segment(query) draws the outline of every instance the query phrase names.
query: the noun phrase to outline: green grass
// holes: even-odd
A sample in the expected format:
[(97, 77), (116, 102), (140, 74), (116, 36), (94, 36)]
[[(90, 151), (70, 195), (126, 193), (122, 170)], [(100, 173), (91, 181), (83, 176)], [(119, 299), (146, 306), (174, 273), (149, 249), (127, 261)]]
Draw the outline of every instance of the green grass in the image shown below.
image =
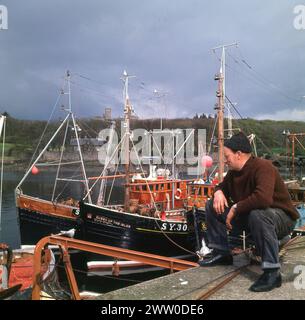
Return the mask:
[[(9, 152), (10, 150), (15, 148), (16, 146), (16, 144), (10, 143), (5, 143), (5, 144), (4, 148), (5, 152)], [(0, 143), (0, 149), (2, 152), (2, 149), (3, 143)]]
[(283, 155), (281, 154), (286, 154), (286, 150), (285, 148), (275, 147), (270, 149), (273, 150), (271, 151), (275, 154), (279, 154)]

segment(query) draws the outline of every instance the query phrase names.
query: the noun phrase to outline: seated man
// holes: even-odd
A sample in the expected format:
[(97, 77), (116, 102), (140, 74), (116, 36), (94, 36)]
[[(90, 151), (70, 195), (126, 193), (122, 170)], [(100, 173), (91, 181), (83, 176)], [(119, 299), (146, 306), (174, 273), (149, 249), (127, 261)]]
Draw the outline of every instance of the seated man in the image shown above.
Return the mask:
[(224, 142), (224, 152), (225, 162), (229, 169), (224, 179), (215, 189), (213, 201), (208, 202), (206, 208), (206, 218), (208, 246), (213, 249), (211, 256), (199, 262), (201, 266), (210, 266), (218, 264), (232, 264), (233, 260), (228, 244), (227, 229), (232, 231), (232, 225), (236, 228), (249, 231), (254, 241), (256, 249), (262, 259), (262, 268), (264, 272), (254, 284), (248, 289), (252, 291), (268, 291), (281, 286), (281, 279), (279, 257), (279, 240), (290, 234), (293, 230), (299, 215), (298, 211), (293, 206), (287, 189), (277, 170), (270, 161), (254, 157), (251, 153), (251, 146), (246, 136), (242, 133), (238, 133)]

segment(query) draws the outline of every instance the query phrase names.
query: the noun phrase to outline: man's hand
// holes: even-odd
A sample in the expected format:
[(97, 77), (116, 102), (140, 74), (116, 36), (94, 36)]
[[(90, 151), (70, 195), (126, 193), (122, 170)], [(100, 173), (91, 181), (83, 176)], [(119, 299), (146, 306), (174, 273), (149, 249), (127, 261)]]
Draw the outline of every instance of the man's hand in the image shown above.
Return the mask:
[(222, 214), (224, 211), (226, 206), (227, 208), (228, 206), (227, 200), (224, 194), (221, 190), (219, 190), (215, 192), (214, 195), (213, 207), (217, 214)]
[(226, 221), (226, 226), (228, 230), (232, 230), (232, 227), (231, 222), (236, 215), (235, 208), (236, 207), (232, 206), (227, 216)]

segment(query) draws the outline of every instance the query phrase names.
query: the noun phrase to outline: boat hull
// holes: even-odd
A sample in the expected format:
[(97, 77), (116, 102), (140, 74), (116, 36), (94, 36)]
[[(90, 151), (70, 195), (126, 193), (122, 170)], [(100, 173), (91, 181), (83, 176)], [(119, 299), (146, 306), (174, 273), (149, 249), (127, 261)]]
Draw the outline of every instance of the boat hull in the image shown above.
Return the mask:
[(37, 243), (40, 239), (46, 236), (53, 234), (57, 234), (63, 231), (69, 230), (73, 228), (77, 228), (78, 226), (76, 219), (67, 218), (55, 215), (40, 213), (42, 212), (32, 211), (21, 208), (17, 208), (18, 214), (19, 223), (21, 240), (21, 244), (33, 245)]

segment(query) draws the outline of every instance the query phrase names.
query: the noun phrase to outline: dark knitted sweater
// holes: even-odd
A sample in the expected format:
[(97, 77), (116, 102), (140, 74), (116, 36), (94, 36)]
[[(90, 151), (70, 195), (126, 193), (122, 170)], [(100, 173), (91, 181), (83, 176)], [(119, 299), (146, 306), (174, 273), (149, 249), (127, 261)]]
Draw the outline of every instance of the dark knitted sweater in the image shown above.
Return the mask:
[(288, 191), (278, 171), (269, 160), (262, 159), (252, 156), (245, 164), (241, 171), (237, 171), (229, 170), (222, 183), (221, 183), (216, 187), (215, 191), (221, 189), (228, 200), (236, 204), (237, 202), (236, 215), (248, 213), (254, 209), (264, 209), (269, 207), (282, 209), (296, 221), (300, 216), (298, 212), (293, 205)]

